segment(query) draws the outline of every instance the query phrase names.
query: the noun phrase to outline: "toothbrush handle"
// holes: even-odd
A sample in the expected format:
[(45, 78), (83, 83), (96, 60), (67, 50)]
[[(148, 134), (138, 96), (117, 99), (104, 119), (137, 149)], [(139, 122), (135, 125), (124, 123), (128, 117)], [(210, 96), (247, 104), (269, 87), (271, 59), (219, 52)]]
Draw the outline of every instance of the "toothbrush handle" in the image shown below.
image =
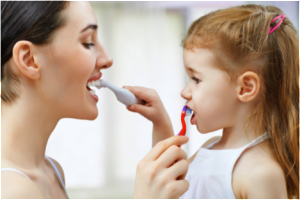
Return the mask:
[(101, 80), (101, 87), (106, 87), (113, 91), (115, 94), (118, 100), (119, 101), (127, 106), (133, 104), (142, 104), (143, 102), (142, 100), (137, 98), (133, 93), (126, 89), (117, 87), (102, 79)]

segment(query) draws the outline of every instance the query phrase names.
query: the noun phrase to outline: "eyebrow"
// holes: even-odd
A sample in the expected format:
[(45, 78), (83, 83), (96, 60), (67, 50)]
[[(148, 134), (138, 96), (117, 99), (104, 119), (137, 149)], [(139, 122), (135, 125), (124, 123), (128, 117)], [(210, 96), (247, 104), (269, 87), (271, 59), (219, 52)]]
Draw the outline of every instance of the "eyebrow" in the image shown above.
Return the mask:
[(95, 24), (89, 24), (88, 26), (81, 31), (81, 33), (89, 29), (97, 30), (98, 26)]
[(199, 73), (201, 72), (197, 71), (194, 69), (190, 67), (187, 67), (187, 70), (191, 71), (193, 73)]

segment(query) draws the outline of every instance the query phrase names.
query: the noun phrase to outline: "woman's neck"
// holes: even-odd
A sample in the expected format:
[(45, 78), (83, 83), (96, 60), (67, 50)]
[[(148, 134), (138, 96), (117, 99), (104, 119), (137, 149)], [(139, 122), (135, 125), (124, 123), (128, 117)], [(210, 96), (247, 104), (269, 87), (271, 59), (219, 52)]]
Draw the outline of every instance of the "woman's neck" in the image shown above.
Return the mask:
[(19, 98), (11, 105), (7, 105), (2, 102), (1, 117), (1, 154), (2, 158), (18, 166), (29, 169), (38, 167), (45, 162), (44, 160), (47, 142), (51, 134), (60, 119), (53, 115), (54, 109), (44, 105), (36, 99), (30, 98), (26, 98), (23, 94), (23, 99)]

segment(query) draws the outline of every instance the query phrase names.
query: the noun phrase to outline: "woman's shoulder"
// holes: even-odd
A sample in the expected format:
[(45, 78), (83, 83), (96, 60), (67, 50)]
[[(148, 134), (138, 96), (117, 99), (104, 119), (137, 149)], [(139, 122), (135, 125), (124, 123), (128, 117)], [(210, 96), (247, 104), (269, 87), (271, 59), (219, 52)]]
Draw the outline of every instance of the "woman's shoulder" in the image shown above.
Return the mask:
[(1, 174), (1, 198), (5, 199), (9, 198), (10, 199), (34, 199), (39, 198), (37, 199), (42, 199), (46, 198), (46, 197), (42, 191), (36, 184), (36, 183), (27, 177), (19, 173), (17, 173), (13, 171), (6, 171), (2, 173)]
[(52, 158), (48, 156), (48, 158), (52, 160), (53, 164), (54, 163), (58, 170), (60, 174), (64, 184), (65, 184), (65, 178), (63, 169), (59, 163), (59, 162)]

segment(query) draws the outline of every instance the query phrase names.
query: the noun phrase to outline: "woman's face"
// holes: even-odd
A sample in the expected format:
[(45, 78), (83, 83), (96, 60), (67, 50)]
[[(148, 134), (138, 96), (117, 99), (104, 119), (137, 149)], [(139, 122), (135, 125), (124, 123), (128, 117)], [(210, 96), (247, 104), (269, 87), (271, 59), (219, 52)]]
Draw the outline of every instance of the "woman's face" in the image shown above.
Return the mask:
[(60, 117), (76, 118), (81, 119), (95, 119), (98, 114), (98, 110), (96, 106), (97, 100), (97, 96), (90, 94), (86, 86), (89, 81), (100, 79), (101, 75), (100, 70), (111, 66), (113, 62), (111, 58), (106, 52), (98, 40), (97, 31), (97, 21), (91, 6), (88, 2), (70, 2), (63, 12), (63, 16), (66, 20), (65, 26), (62, 27), (55, 32), (51, 44), (38, 46), (37, 58), (37, 62), (41, 68), (41, 73), (40, 84), (37, 84), (39, 93), (43, 101), (50, 105)]

